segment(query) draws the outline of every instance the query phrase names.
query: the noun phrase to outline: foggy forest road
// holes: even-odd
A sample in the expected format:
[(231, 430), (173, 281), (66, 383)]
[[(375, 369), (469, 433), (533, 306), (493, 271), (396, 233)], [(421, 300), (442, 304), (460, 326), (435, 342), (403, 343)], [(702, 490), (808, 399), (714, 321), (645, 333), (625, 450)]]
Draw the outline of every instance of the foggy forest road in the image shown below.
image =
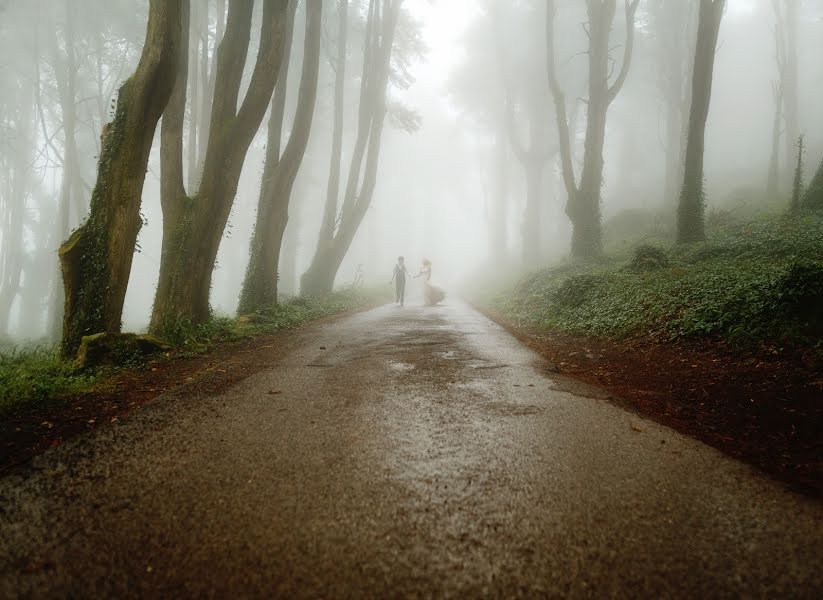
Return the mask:
[(543, 360), (472, 308), (458, 303), (432, 308), (386, 306), (294, 332), (295, 346), (266, 369), (219, 395), (163, 397), (129, 417), (63, 445), (35, 460), (32, 469), (0, 480), (0, 597), (314, 597), (647, 596), (666, 597), (769, 596), (818, 597), (823, 591), (823, 507), (710, 448), (584, 393), (549, 372)]

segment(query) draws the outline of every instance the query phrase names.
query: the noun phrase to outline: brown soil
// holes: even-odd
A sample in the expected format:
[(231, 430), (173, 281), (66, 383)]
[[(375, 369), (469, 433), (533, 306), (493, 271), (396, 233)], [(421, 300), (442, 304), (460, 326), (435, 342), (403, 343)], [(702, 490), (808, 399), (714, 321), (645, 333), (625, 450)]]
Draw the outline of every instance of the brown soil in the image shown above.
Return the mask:
[(823, 373), (815, 362), (797, 352), (790, 357), (766, 353), (742, 355), (716, 341), (672, 344), (646, 339), (616, 341), (519, 327), (501, 315), (486, 313), (505, 327), (524, 343), (545, 357), (562, 373), (610, 391), (609, 400), (715, 447), (723, 452), (752, 464), (803, 492), (818, 497), (823, 496)]

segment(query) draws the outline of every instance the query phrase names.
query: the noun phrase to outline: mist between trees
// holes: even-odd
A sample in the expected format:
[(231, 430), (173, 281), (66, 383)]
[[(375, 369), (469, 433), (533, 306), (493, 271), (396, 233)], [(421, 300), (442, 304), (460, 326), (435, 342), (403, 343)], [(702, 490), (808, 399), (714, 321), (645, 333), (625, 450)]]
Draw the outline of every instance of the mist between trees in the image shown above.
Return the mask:
[(3, 344), (57, 342), (70, 357), (84, 335), (105, 331), (149, 329), (160, 336), (181, 323), (202, 324), (215, 312), (247, 314), (300, 293), (319, 295), (351, 282), (359, 265), (369, 285), (386, 285), (396, 256), (405, 255), (410, 266), (431, 258), (437, 278), (451, 288), (480, 275), (502, 278), (567, 258), (589, 260), (648, 238), (690, 244), (707, 238), (707, 224), (820, 208), (823, 194), (823, 126), (818, 100), (823, 92), (823, 0), (448, 0), (3, 0), (0, 7), (0, 330)]

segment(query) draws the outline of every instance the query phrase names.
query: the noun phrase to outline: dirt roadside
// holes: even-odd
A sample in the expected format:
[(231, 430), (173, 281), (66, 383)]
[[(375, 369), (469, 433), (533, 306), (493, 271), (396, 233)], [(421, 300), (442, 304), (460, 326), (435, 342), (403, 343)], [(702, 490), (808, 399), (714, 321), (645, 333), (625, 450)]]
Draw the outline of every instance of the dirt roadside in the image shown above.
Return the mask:
[(819, 498), (823, 496), (823, 374), (807, 356), (741, 355), (716, 342), (708, 341), (676, 345), (645, 339), (616, 341), (520, 327), (500, 313), (477, 307), (528, 346), (549, 360), (559, 373), (605, 389), (610, 401), (706, 443), (736, 458), (752, 464), (803, 493)]

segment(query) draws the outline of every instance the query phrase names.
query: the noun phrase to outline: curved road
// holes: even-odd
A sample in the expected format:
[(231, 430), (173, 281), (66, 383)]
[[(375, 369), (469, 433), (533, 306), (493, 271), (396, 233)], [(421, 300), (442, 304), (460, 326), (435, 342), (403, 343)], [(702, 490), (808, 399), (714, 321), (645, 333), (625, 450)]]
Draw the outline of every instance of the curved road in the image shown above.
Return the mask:
[(429, 309), (388, 306), (295, 332), (285, 355), (222, 395), (192, 397), (168, 395), (125, 419), (40, 456), (26, 472), (0, 480), (0, 597), (468, 597), (623, 596), (688, 597), (771, 596), (820, 597), (823, 592), (823, 505), (790, 492), (751, 469), (698, 442), (622, 410), (553, 376), (542, 360), (494, 324), (465, 305)]

